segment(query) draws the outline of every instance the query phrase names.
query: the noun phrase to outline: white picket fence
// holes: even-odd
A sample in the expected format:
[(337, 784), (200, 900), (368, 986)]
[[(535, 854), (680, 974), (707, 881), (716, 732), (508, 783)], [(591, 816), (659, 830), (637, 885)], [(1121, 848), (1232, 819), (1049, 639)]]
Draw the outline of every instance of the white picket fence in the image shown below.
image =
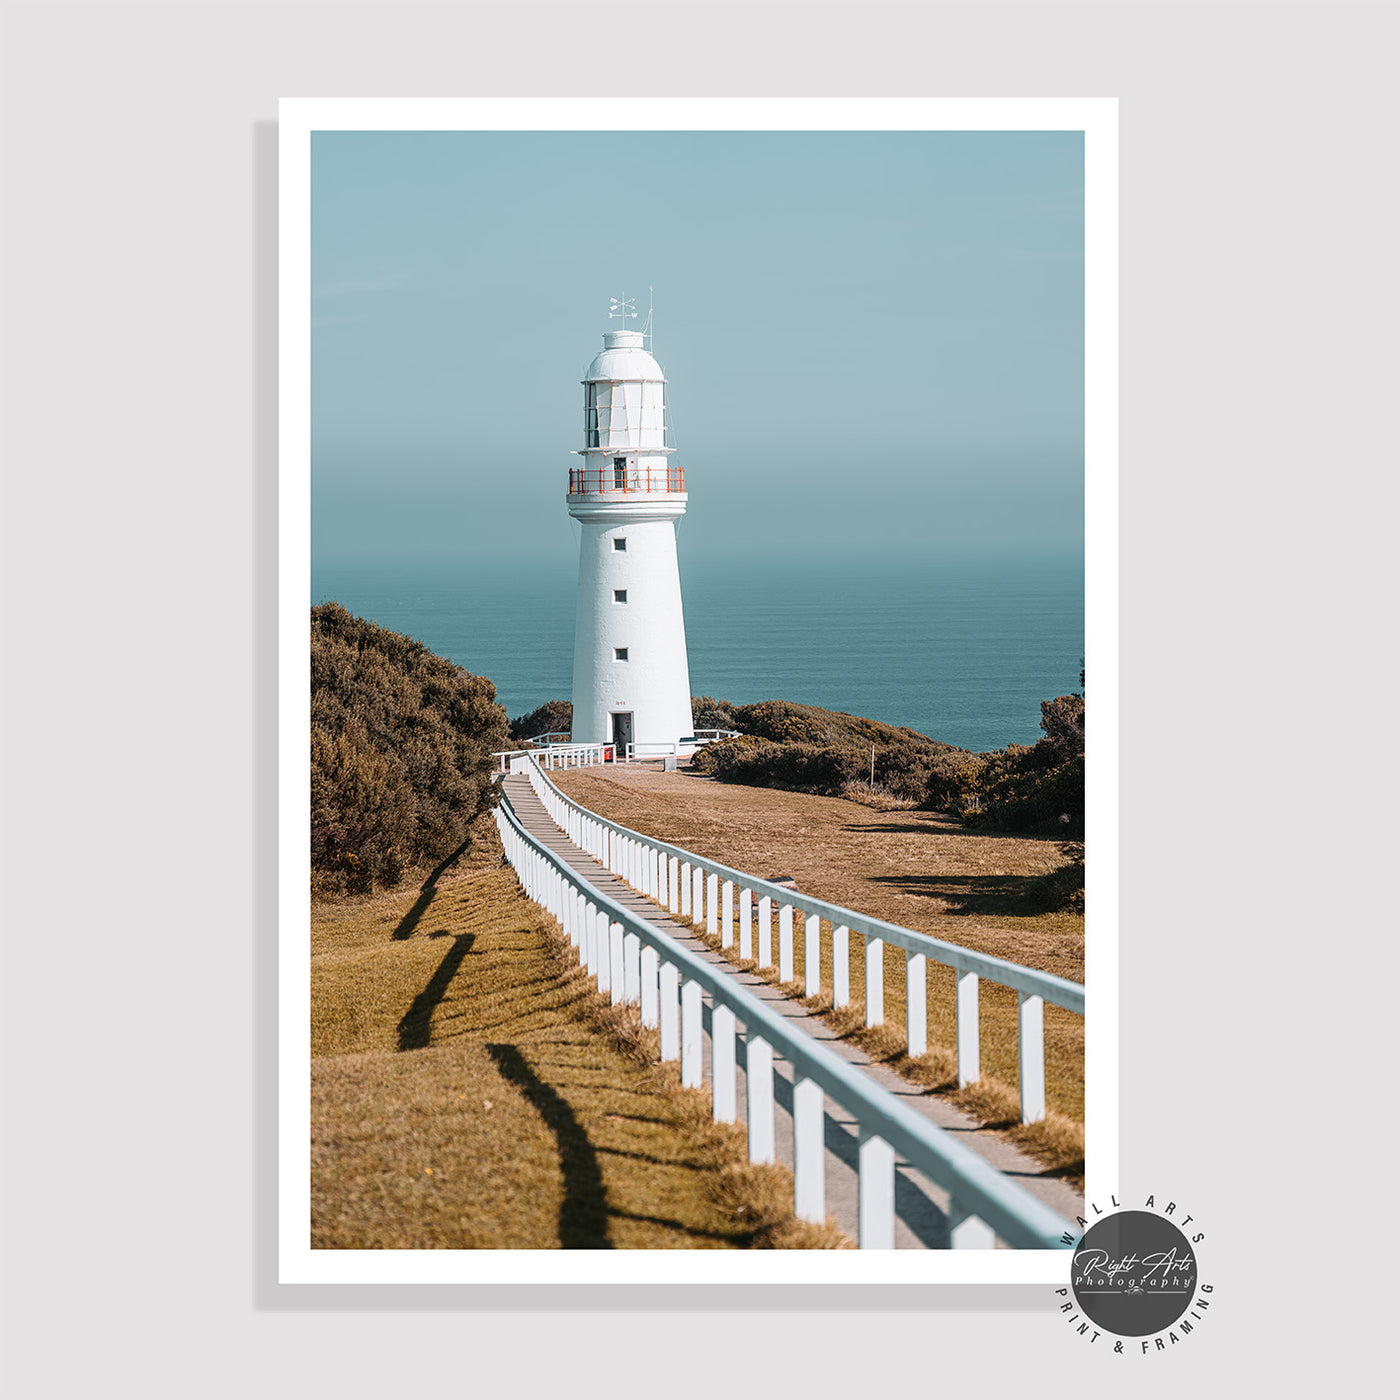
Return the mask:
[(684, 948), (659, 928), (615, 902), (524, 829), (507, 801), (496, 807), (496, 819), (506, 853), (528, 896), (557, 919), (590, 975), (613, 1002), (638, 1005), (643, 1025), (659, 1029), (662, 1060), (679, 1061), (683, 1087), (703, 1088), (703, 993), (711, 997), (711, 1111), (716, 1122), (736, 1122), (739, 1027), (743, 1026), (748, 1156), (752, 1163), (769, 1163), (777, 1159), (773, 1059), (779, 1054), (792, 1067), (794, 1207), (799, 1218), (819, 1223), (825, 1219), (824, 1095), (849, 1112), (858, 1124), (858, 1244), (862, 1249), (895, 1247), (895, 1154), (949, 1194), (949, 1243), (956, 1248), (991, 1248), (999, 1238), (1015, 1249), (1067, 1248), (1067, 1223), (976, 1155), (810, 1036), (792, 1027), (726, 973)]
[(547, 769), (590, 766), (606, 762), (630, 763), (648, 758), (689, 756), (698, 748), (721, 739), (740, 735), (738, 730), (698, 730), (694, 736), (672, 742), (629, 743), (625, 745), (595, 743), (575, 744), (567, 742), (567, 735), (553, 733), (536, 736), (528, 741), (534, 746), (531, 750), (504, 751), (493, 753), (498, 773), (523, 771), (523, 760), (531, 754)]
[(759, 967), (773, 966), (772, 913), (778, 910), (778, 976), (783, 983), (793, 980), (794, 918), (805, 920), (805, 992), (809, 997), (821, 992), (821, 921), (831, 926), (834, 1005), (849, 1006), (852, 933), (865, 938), (865, 1020), (867, 1027), (884, 1023), (884, 947), (890, 943), (905, 952), (907, 1053), (911, 1058), (927, 1051), (928, 961), (954, 968), (957, 1069), (960, 1086), (980, 1080), (979, 984), (982, 979), (1016, 990), (1018, 998), (1018, 1057), (1021, 1121), (1028, 1123), (1045, 1118), (1044, 1004), (1048, 1002), (1083, 1017), (1085, 989), (1080, 984), (915, 932), (741, 872), (608, 821), (563, 795), (532, 759), (521, 766), (552, 819), (570, 838), (632, 886), (682, 918), (701, 923), (729, 949), (737, 940), (740, 959), (756, 958)]
[(613, 749), (612, 745), (592, 744), (566, 744), (553, 746), (535, 751), (528, 750), (502, 751), (491, 754), (497, 764), (496, 773), (525, 772), (528, 759), (532, 759), (550, 770), (597, 765), (605, 761), (605, 749)]

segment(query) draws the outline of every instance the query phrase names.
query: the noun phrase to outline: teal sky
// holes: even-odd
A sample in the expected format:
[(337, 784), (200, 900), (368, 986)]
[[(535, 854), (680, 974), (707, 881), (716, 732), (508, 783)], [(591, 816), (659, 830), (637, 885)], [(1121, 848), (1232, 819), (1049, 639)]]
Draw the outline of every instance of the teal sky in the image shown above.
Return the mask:
[(691, 499), (681, 538), (684, 555), (720, 558), (762, 550), (820, 551), (853, 562), (893, 549), (943, 558), (1028, 551), (1078, 557), (1083, 547), (1083, 142), (1079, 133), (577, 133), (324, 133), (314, 137), (312, 158), (313, 552), (318, 564), (569, 556), (574, 535), (563, 505), (572, 450), (582, 445), (581, 376), (600, 343), (610, 296), (656, 294), (656, 355), (667, 374), (678, 448)]

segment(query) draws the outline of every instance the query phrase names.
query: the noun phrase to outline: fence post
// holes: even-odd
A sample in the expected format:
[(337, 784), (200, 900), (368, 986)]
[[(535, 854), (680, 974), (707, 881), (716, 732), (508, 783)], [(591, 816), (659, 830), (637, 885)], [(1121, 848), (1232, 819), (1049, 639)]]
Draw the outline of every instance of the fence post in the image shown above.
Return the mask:
[(820, 994), (821, 986), (821, 954), (820, 917), (815, 914), (808, 914), (805, 921), (804, 936), (804, 992), (807, 997), (813, 997)]
[(746, 1036), (746, 1081), (748, 1152), (750, 1162), (756, 1164), (772, 1163), (775, 1159), (774, 1103), (773, 1094), (773, 1054), (771, 1045), (748, 1032)]
[(980, 1079), (980, 1044), (977, 973), (957, 971), (956, 1005), (956, 1032), (959, 1087), (963, 1087)]
[(729, 1007), (715, 1003), (712, 1012), (712, 1087), (713, 1121), (731, 1123), (737, 1120), (736, 1073), (736, 1016)]
[(667, 907), (670, 913), (677, 914), (680, 910), (680, 863), (678, 857), (669, 857), (668, 894)]
[(927, 1052), (927, 960), (925, 955), (906, 950), (906, 1017), (907, 1055), (912, 1059)]
[(740, 892), (739, 909), (739, 946), (740, 958), (747, 961), (753, 959), (753, 942), (752, 915), (753, 895), (750, 889), (742, 888)]
[(845, 1007), (850, 1003), (849, 929), (844, 925), (836, 925), (833, 930), (833, 999), (835, 1007)]
[(1044, 999), (1038, 995), (1019, 992), (1018, 1056), (1022, 1123), (1041, 1121), (1046, 1115), (1044, 1039)]
[(645, 1028), (657, 1028), (659, 1024), (659, 988), (658, 984), (659, 958), (657, 950), (648, 944), (640, 950), (640, 971), (641, 985), (640, 992), (641, 1022)]
[(882, 1024), (884, 1020), (884, 940), (867, 936), (866, 949), (865, 988), (866, 994), (866, 1027)]
[(819, 1224), (825, 1221), (824, 1186), (825, 1156), (824, 1133), (824, 1102), (821, 1087), (812, 1079), (800, 1078), (795, 1082), (793, 1106), (794, 1134), (794, 1210), (799, 1219)]
[(895, 1216), (894, 1201), (895, 1174), (894, 1169), (895, 1155), (891, 1146), (884, 1140), (861, 1129), (858, 1153), (859, 1168), (858, 1245), (860, 1249), (893, 1249)]
[(627, 931), (624, 935), (624, 999), (627, 1003), (635, 1005), (640, 1003), (641, 993), (641, 978), (640, 959), (641, 943), (640, 938), (635, 932)]
[(691, 912), (692, 882), (691, 877), (692, 869), (689, 862), (682, 862), (680, 874), (681, 889), (680, 896), (680, 908), (679, 913), (683, 921), (689, 921)]
[(758, 965), (762, 968), (772, 966), (772, 956), (771, 897), (765, 894), (760, 896), (758, 903)]
[(609, 937), (610, 967), (610, 1002), (615, 1005), (619, 1004), (624, 1000), (623, 937), (623, 926), (616, 921), (610, 924)]
[(724, 949), (732, 946), (734, 941), (734, 885), (732, 881), (724, 880), (722, 887), (722, 901), (721, 944)]
[(706, 931), (712, 937), (718, 933), (718, 876), (714, 873), (709, 873), (707, 877), (705, 899)]
[(692, 922), (698, 924), (702, 921), (704, 906), (704, 877), (705, 873), (701, 867), (697, 865), (693, 867)]
[(659, 1000), (660, 1056), (662, 1061), (674, 1061), (680, 1059), (679, 996), (679, 971), (673, 963), (663, 962), (660, 967), (659, 982)]
[(702, 1051), (702, 990), (698, 982), (688, 980), (683, 983), (681, 998), (681, 1021), (682, 1057), (681, 1076), (682, 1088), (700, 1088), (703, 1082)]
[(595, 930), (595, 939), (597, 947), (597, 965), (596, 969), (597, 987), (600, 992), (610, 991), (611, 985), (610, 919), (606, 910), (598, 909)]
[(785, 983), (791, 982), (793, 977), (794, 948), (793, 933), (793, 906), (784, 902), (780, 907), (779, 920), (779, 981)]
[(983, 1220), (972, 1214), (955, 1199), (949, 1199), (947, 1217), (950, 1248), (959, 1249), (972, 1248), (995, 1249), (995, 1232)]
[(596, 907), (590, 900), (586, 905), (586, 910), (584, 918), (582, 954), (585, 968), (590, 975), (597, 975), (597, 943), (596, 932), (598, 912)]

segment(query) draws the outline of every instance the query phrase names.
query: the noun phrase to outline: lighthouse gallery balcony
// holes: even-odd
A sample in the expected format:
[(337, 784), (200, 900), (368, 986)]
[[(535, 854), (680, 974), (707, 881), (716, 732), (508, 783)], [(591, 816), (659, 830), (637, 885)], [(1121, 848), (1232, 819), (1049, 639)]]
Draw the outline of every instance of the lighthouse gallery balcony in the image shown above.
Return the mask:
[(599, 468), (586, 467), (572, 468), (569, 473), (569, 497), (591, 495), (618, 496), (642, 494), (680, 494), (685, 492), (685, 468), (679, 465), (612, 465)]

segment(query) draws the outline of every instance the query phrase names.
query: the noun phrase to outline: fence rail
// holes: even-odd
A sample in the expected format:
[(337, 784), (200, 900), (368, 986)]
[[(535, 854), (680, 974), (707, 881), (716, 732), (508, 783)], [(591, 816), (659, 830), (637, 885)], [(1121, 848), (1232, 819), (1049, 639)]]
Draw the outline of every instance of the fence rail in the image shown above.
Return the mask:
[(780, 981), (793, 981), (794, 916), (805, 917), (805, 993), (811, 997), (821, 991), (821, 921), (831, 925), (834, 1004), (839, 1008), (850, 1004), (851, 933), (865, 938), (865, 1025), (884, 1023), (884, 944), (891, 944), (905, 951), (907, 1054), (912, 1058), (927, 1051), (927, 964), (930, 960), (955, 970), (956, 1068), (960, 1087), (980, 1080), (979, 982), (983, 979), (1016, 991), (1018, 998), (1018, 1061), (1021, 1120), (1028, 1124), (1046, 1116), (1044, 1029), (1045, 1002), (1084, 1016), (1084, 988), (1080, 984), (897, 926), (728, 867), (602, 818), (567, 797), (545, 775), (533, 754), (521, 766), (552, 819), (573, 840), (637, 890), (720, 937), (722, 948), (734, 947), (736, 903), (739, 957), (753, 959), (756, 914), (758, 966), (772, 967), (772, 913), (778, 910)]
[(643, 1024), (660, 1030), (661, 1059), (680, 1062), (682, 1085), (703, 1088), (702, 992), (711, 995), (712, 1116), (716, 1122), (737, 1122), (737, 1040), (743, 1026), (749, 1160), (756, 1163), (775, 1161), (773, 1055), (787, 1059), (793, 1072), (794, 1206), (799, 1218), (819, 1223), (825, 1219), (824, 1095), (851, 1113), (858, 1125), (859, 1247), (893, 1249), (895, 1226), (895, 1153), (949, 1194), (949, 1243), (954, 1248), (988, 1248), (998, 1237), (1014, 1248), (1065, 1248), (1066, 1222), (983, 1160), (811, 1037), (797, 1030), (722, 971), (678, 944), (662, 930), (614, 902), (525, 829), (513, 809), (504, 801), (494, 810), (505, 851), (527, 894), (557, 920), (589, 973), (614, 1002), (638, 1004)]

